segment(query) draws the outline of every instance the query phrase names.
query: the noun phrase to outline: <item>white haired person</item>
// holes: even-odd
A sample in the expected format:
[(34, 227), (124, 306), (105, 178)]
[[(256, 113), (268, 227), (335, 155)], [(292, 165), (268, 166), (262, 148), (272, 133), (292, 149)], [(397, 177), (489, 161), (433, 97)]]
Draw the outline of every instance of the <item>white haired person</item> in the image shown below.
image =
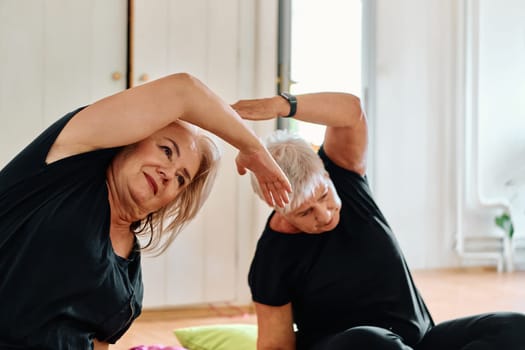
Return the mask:
[(162, 251), (189, 220), (193, 219), (209, 193), (219, 161), (218, 149), (212, 140), (205, 135), (204, 129), (218, 136), (239, 150), (236, 162), (240, 174), (250, 170), (256, 176), (269, 204), (281, 206), (286, 203), (290, 186), (285, 176), (261, 142), (232, 108), (194, 77), (180, 72), (116, 94), (65, 115), (43, 132), (0, 171), (0, 349), (76, 350), (105, 349), (118, 340), (140, 313), (143, 293), (138, 235), (145, 235), (151, 249)]
[[(293, 192), (289, 203), (282, 208), (275, 207), (258, 242), (249, 273), (249, 281), (258, 321), (258, 349), (304, 350), (383, 349), (452, 350), (525, 349), (525, 316), (517, 313), (492, 313), (453, 320), (435, 325), (425, 304), (413, 281), (402, 253), (394, 235), (372, 196), (366, 177), (367, 122), (358, 97), (345, 93), (311, 93), (313, 94), (275, 96), (261, 99), (239, 101), (233, 106), (243, 118), (251, 120), (265, 120), (291, 115), (300, 120), (327, 126), (324, 141), (317, 154), (305, 141), (290, 133), (278, 131), (268, 139), (266, 146), (290, 180)], [(264, 199), (262, 188), (255, 182), (254, 191)]]

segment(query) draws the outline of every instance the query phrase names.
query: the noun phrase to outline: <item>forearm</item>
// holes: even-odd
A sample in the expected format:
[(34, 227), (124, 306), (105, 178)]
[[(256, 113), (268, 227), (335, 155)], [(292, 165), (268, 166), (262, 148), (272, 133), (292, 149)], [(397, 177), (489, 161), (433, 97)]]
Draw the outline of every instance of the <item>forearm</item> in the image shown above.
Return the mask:
[[(297, 110), (294, 118), (303, 121), (334, 127), (344, 127), (353, 126), (360, 122), (364, 116), (359, 98), (351, 94), (343, 93), (322, 92), (320, 93), (314, 93), (297, 95)], [(277, 115), (284, 116), (288, 115), (290, 108), (289, 104), (283, 97), (277, 96), (271, 98), (277, 109)]]
[(245, 123), (233, 108), (222, 100), (197, 79), (193, 78), (183, 93), (184, 111), (179, 118), (198, 126), (218, 136), (239, 150), (239, 154), (236, 159), (237, 171), (242, 175), (248, 170), (255, 174), (263, 193), (266, 202), (271, 206), (283, 207), (289, 200), (288, 195), (291, 191), (290, 183), (261, 141)]
[(226, 103), (201, 82), (197, 79), (193, 78), (190, 83), (185, 86), (184, 96), (185, 107), (181, 119), (198, 126), (216, 135), (239, 150), (244, 152), (248, 152), (258, 150), (263, 146), (259, 139), (230, 105)]
[(74, 118), (73, 122), (79, 125), (67, 135), (61, 135), (63, 143), (77, 143), (93, 145), (97, 148), (111, 147), (131, 144), (147, 137), (171, 123), (179, 119), (187, 121), (215, 134), (238, 149), (244, 151), (261, 148), (260, 141), (232, 108), (196, 78), (186, 73), (177, 73), (122, 92), (98, 101), (79, 113), (78, 117)]
[(296, 350), (296, 348), (294, 347), (283, 345), (275, 346), (271, 346), (257, 345), (257, 350)]
[(258, 341), (257, 344), (257, 350), (296, 350), (295, 342), (284, 343), (278, 344), (272, 343), (274, 344), (267, 344), (264, 342)]
[(295, 334), (293, 330), (293, 319), (291, 307), (291, 303), (281, 306), (276, 307), (255, 302), (255, 306), (258, 324), (258, 329), (257, 350), (295, 350), (296, 346), (295, 338)]
[(104, 343), (99, 341), (95, 339), (93, 342), (94, 348), (92, 349), (97, 350), (107, 350), (109, 349), (109, 345), (108, 343)]
[[(367, 131), (367, 122), (358, 97), (347, 93), (322, 92), (297, 95), (297, 109), (294, 118), (303, 121), (327, 126), (323, 143), (325, 152), (334, 162), (347, 169), (363, 175), (366, 170), (366, 152), (368, 140)], [(267, 98), (237, 101), (232, 107), (245, 119), (252, 120), (266, 120), (289, 115), (290, 111), (290, 103), (280, 95)]]

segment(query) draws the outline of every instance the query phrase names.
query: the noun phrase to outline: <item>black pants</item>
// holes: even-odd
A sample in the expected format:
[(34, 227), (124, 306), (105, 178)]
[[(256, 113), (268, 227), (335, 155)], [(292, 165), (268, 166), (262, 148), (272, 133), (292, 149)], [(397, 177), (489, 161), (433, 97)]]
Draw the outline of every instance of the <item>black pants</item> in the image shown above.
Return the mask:
[(456, 319), (438, 324), (425, 334), (423, 338), (418, 344), (411, 346), (405, 344), (400, 336), (386, 329), (370, 326), (355, 327), (323, 339), (311, 348), (311, 350), (525, 350), (525, 315), (516, 313), (491, 313)]

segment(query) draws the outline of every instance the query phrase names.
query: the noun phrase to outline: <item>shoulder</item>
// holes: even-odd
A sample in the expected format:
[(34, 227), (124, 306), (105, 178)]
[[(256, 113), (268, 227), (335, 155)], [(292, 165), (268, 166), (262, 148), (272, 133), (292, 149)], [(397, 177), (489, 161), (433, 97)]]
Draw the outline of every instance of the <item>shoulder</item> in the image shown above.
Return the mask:
[(333, 157), (328, 155), (323, 145), (319, 148), (318, 154), (324, 164), (325, 169), (329, 173), (331, 177), (334, 182), (338, 179), (345, 179), (360, 182), (367, 184), (367, 179), (366, 174), (362, 174), (354, 170), (349, 169), (338, 163), (333, 159)]
[(362, 217), (366, 217), (375, 216), (380, 217), (384, 221), (383, 216), (375, 200), (366, 175), (362, 175), (354, 171), (343, 168), (337, 164), (324, 152), (323, 147), (319, 151), (319, 155), (323, 161), (326, 169), (333, 183), (335, 188), (343, 203), (353, 212)]

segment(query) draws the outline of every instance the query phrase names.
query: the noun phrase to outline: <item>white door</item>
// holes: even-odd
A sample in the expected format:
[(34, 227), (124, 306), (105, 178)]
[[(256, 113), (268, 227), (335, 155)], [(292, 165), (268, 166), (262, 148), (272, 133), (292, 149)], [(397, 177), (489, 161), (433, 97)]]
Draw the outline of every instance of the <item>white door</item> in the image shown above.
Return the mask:
[(126, 85), (127, 54), (126, 50), (127, 20), (127, 0), (107, 1), (103, 0), (81, 1), (59, 0), (1, 0), (0, 6), (0, 88), (0, 168), (4, 165), (49, 124), (73, 109), (90, 103), (103, 96), (125, 89)]

